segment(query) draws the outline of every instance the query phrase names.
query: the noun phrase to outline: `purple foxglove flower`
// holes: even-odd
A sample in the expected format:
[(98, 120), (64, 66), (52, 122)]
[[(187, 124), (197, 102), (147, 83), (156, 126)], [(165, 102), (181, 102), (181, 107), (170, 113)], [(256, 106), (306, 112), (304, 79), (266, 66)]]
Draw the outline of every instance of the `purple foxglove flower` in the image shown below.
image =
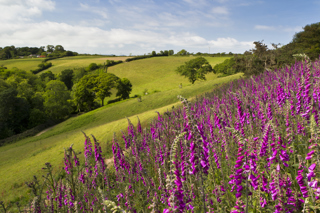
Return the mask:
[(242, 193), (240, 192), (239, 192), (235, 194), (236, 198), (237, 198), (241, 197)]

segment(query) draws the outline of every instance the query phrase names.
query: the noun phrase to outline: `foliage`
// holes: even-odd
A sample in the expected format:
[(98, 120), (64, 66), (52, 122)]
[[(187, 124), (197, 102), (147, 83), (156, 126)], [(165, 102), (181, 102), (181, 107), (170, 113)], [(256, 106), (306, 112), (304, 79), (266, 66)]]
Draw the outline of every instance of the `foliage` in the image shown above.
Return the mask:
[(169, 56), (174, 54), (174, 51), (172, 50), (168, 50), (162, 51), (161, 49), (160, 53), (157, 54), (156, 51), (152, 51), (151, 55), (149, 52), (149, 55), (145, 55), (137, 56), (130, 58), (128, 58), (124, 61), (128, 62), (136, 60), (144, 59), (153, 57), (162, 56)]
[(136, 56), (131, 58), (128, 58), (124, 61), (126, 62), (130, 62), (131, 61), (143, 59), (149, 58), (153, 57), (150, 55), (144, 55), (140, 56)]
[(78, 82), (78, 83), (73, 85), (72, 92), (73, 100), (76, 106), (78, 111), (91, 111), (91, 110), (94, 105), (95, 94), (93, 90), (93, 89), (96, 85), (96, 80), (94, 79), (98, 76), (96, 75), (84, 75)]
[(45, 52), (45, 48), (44, 46), (36, 47), (16, 47), (12, 45), (13, 46), (7, 46), (3, 48), (0, 47), (0, 59), (12, 59), (16, 58), (29, 56), (34, 57), (42, 55), (48, 56), (54, 58), (66, 56), (74, 56), (78, 55), (78, 53), (70, 51), (66, 51), (61, 45), (52, 46), (54, 45), (47, 45), (47, 49)]
[(88, 70), (88, 71), (92, 71), (97, 69), (100, 67), (95, 63), (91, 63), (90, 65), (89, 63)]
[(64, 118), (66, 116), (70, 114), (71, 110), (71, 106), (69, 102), (70, 98), (70, 93), (67, 89), (66, 85), (62, 82), (58, 80), (52, 80), (47, 83), (46, 87), (46, 91), (44, 94), (44, 105), (47, 115), (51, 118), (56, 120), (60, 120)]
[[(313, 24), (305, 26), (302, 31), (295, 34), (292, 41), (288, 44), (281, 47), (280, 48), (280, 44), (272, 44), (273, 49), (269, 49), (262, 41), (254, 41), (255, 48), (249, 51), (247, 51), (242, 55), (235, 55), (234, 59), (235, 63), (234, 68), (239, 72), (244, 72), (246, 76), (255, 75), (259, 74), (267, 70), (271, 70), (281, 68), (287, 66), (290, 64), (294, 63), (295, 59), (293, 57), (294, 54), (302, 53), (306, 53), (312, 60), (319, 58), (320, 52), (320, 42), (319, 38), (320, 30), (320, 22)], [(224, 72), (227, 72), (227, 67), (225, 67)]]
[(303, 31), (296, 33), (293, 38), (292, 42), (287, 45), (290, 46), (294, 49), (295, 49), (295, 53), (299, 53), (303, 52), (309, 56), (312, 60), (317, 59), (319, 58), (320, 52), (320, 37), (319, 39), (320, 31), (320, 22), (304, 26)]
[(235, 67), (235, 62), (234, 58), (229, 58), (231, 59), (227, 59), (222, 63), (215, 65), (213, 69), (216, 74), (222, 74), (222, 76), (232, 75), (238, 72), (238, 71)]
[(28, 123), (28, 120), (30, 111), (30, 107), (27, 101), (23, 98), (17, 97), (18, 91), (13, 88), (10, 87), (0, 90), (0, 139), (7, 137), (20, 132), (26, 129), (25, 123)]
[(116, 87), (118, 91), (117, 90), (116, 96), (121, 98), (122, 99), (128, 99), (130, 94), (132, 90), (132, 85), (130, 81), (126, 78), (122, 78), (124, 79), (119, 79), (117, 83), (117, 86)]
[(124, 62), (121, 60), (116, 61), (114, 60), (107, 60), (105, 65), (108, 67), (113, 66), (119, 64)]
[(74, 71), (71, 69), (66, 69), (62, 71), (59, 76), (59, 80), (63, 82), (67, 86), (68, 90), (71, 90), (73, 85)]
[(181, 56), (188, 55), (189, 55), (189, 51), (188, 53), (185, 49), (180, 50), (178, 53), (177, 51), (177, 55), (183, 55)]
[(97, 98), (101, 100), (101, 105), (104, 106), (104, 100), (105, 98), (110, 96), (111, 94), (110, 90), (115, 87), (116, 87), (116, 85), (119, 80), (119, 78), (115, 75), (111, 73), (103, 73), (99, 75), (97, 75), (95, 80), (96, 80), (95, 86), (93, 89)]
[(185, 62), (185, 65), (183, 65), (179, 66), (176, 70), (176, 72), (183, 76), (185, 76), (193, 85), (196, 80), (206, 80), (205, 75), (206, 74), (213, 71), (211, 66), (205, 58), (201, 57), (197, 57), (197, 58), (191, 60), (187, 62)]
[(52, 80), (56, 80), (56, 76), (50, 71), (47, 71), (40, 74), (40, 79), (43, 81), (48, 82)]
[(40, 67), (34, 70), (31, 70), (31, 73), (32, 71), (35, 75), (36, 74), (42, 71), (51, 67), (52, 65), (52, 63), (50, 62), (46, 63), (48, 62), (43, 62), (37, 66)]

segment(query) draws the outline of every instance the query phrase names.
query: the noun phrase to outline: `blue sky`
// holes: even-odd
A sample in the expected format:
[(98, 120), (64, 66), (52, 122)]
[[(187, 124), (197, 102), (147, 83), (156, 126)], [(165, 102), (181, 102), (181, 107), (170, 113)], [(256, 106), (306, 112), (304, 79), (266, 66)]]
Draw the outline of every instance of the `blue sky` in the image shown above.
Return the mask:
[(320, 0), (270, 0), (266, 1), (252, 0), (143, 0), (136, 1), (130, 0), (0, 0), (1, 21), (0, 26), (0, 47), (13, 45), (17, 47), (30, 46), (62, 45), (68, 50), (76, 51), (80, 53), (115, 54), (134, 55), (172, 49), (176, 52), (182, 49), (192, 52), (227, 52), (241, 53), (252, 48), (252, 42), (264, 40), (265, 44), (277, 43), (286, 44), (290, 42), (295, 33), (301, 31), (305, 25), (320, 22)]

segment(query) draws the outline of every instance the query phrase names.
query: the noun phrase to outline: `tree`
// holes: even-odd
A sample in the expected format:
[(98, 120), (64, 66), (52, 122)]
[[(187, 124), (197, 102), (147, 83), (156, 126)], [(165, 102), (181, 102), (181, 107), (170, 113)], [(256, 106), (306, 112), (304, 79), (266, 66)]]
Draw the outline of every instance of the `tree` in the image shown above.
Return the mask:
[(88, 70), (91, 71), (92, 71), (99, 68), (99, 66), (95, 63), (91, 63), (90, 65), (89, 63)]
[(1, 126), (0, 133), (0, 139), (19, 133), (25, 129), (24, 125), (28, 123), (29, 114), (30, 110), (30, 107), (27, 101), (23, 98), (16, 97), (18, 93), (16, 89), (12, 88), (8, 88), (1, 91), (0, 92), (0, 122)]
[(68, 69), (64, 70), (63, 70), (59, 76), (59, 80), (63, 82), (64, 82), (68, 89), (69, 90), (71, 90), (73, 85), (73, 81), (72, 80), (74, 76), (73, 71), (74, 70)]
[(320, 22), (304, 26), (303, 31), (296, 33), (293, 38), (292, 42), (287, 45), (287, 46), (291, 47), (288, 49), (294, 49), (293, 53), (305, 53), (313, 60), (319, 58), (320, 52)]
[(173, 55), (174, 54), (174, 50), (169, 50), (169, 55)]
[(152, 54), (150, 55), (155, 56), (157, 55), (156, 52), (157, 51), (152, 51)]
[(124, 79), (119, 80), (117, 86), (118, 93), (117, 91), (116, 96), (120, 97), (121, 99), (125, 99), (129, 98), (129, 96), (132, 90), (132, 86), (131, 82), (126, 78), (122, 78)]
[(178, 55), (187, 55), (189, 53), (184, 49), (180, 50), (177, 54)]
[(58, 52), (61, 53), (65, 51), (62, 45), (56, 45), (55, 48), (54, 52)]
[(55, 80), (56, 79), (54, 74), (50, 71), (47, 71), (43, 73), (40, 75), (41, 80), (44, 81), (49, 82), (47, 81)]
[(198, 57), (196, 58), (191, 60), (187, 62), (185, 62), (185, 65), (183, 65), (179, 66), (176, 70), (176, 72), (183, 76), (184, 76), (189, 79), (189, 80), (193, 85), (196, 80), (206, 80), (205, 75), (206, 74), (213, 71), (212, 67), (206, 59), (202, 57)]
[(52, 45), (47, 45), (47, 52), (51, 52), (51, 54), (54, 50), (54, 46)]
[(109, 91), (113, 88), (114, 88), (119, 79), (120, 78), (111, 73), (101, 73), (100, 75), (96, 77), (96, 84), (93, 90), (95, 93), (97, 98), (101, 100), (101, 105), (104, 106), (104, 101), (105, 97), (109, 97), (112, 93)]
[(95, 93), (93, 90), (96, 86), (96, 79), (97, 75), (90, 74), (92, 75), (86, 75), (81, 78), (78, 82), (78, 83), (73, 86), (72, 91), (72, 95), (74, 99), (74, 102), (77, 107), (77, 109), (80, 113), (81, 109), (83, 111), (91, 111), (91, 110), (93, 106), (95, 97)]
[(70, 93), (67, 89), (66, 85), (62, 82), (58, 80), (52, 80), (47, 83), (46, 87), (46, 91), (44, 94), (44, 107), (47, 114), (50, 118), (57, 119), (62, 119), (66, 116), (71, 112), (71, 105), (69, 102), (70, 98), (71, 100)]
[(215, 73), (222, 74), (222, 76), (225, 76), (234, 74), (238, 71), (234, 68), (235, 66), (235, 62), (234, 58), (229, 58), (231, 59), (227, 59), (223, 62), (215, 65), (213, 69), (214, 74)]

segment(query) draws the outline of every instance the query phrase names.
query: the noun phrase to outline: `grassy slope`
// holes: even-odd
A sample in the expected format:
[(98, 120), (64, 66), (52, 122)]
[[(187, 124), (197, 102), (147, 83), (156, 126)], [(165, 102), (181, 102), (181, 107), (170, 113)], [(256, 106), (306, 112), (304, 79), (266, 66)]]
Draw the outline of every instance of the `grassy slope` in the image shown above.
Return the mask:
[[(111, 57), (91, 56), (76, 56), (72, 57), (66, 57), (58, 59), (56, 59), (48, 61), (48, 62), (52, 62), (53, 66), (52, 67), (48, 69), (57, 74), (61, 72), (62, 70), (66, 69), (70, 69), (82, 67), (86, 67), (91, 63), (103, 64), (106, 60), (124, 60), (130, 57)], [(0, 60), (0, 65), (2, 65), (10, 69), (14, 67), (24, 70), (29, 71), (29, 70), (36, 69), (39, 63), (40, 64), (43, 60), (43, 58), (28, 58), (24, 59), (16, 59), (4, 60)]]
[[(84, 131), (88, 134), (94, 134), (101, 142), (107, 158), (111, 154), (110, 145), (107, 150), (106, 142), (111, 140), (113, 132), (118, 132), (122, 129), (126, 129), (127, 125), (126, 117), (133, 116), (132, 120), (135, 125), (137, 114), (141, 121), (145, 123), (156, 115), (155, 111), (163, 112), (177, 102), (177, 95), (182, 95), (185, 97), (192, 97), (198, 94), (211, 90), (215, 84), (226, 82), (239, 77), (240, 74), (224, 78), (216, 79), (214, 74), (208, 75), (208, 81), (202, 82), (196, 82), (193, 86), (187, 83), (183, 84), (183, 88), (179, 89), (177, 85), (180, 83), (180, 77), (175, 74), (172, 74), (172, 67), (161, 69), (160, 66), (169, 66), (171, 57), (168, 57), (169, 64), (162, 58), (147, 59), (138, 61), (135, 61), (136, 67), (133, 62), (113, 67), (109, 70), (120, 76), (135, 72), (144, 71), (141, 66), (151, 70), (155, 76), (160, 76), (159, 80), (154, 80), (154, 84), (158, 85), (164, 91), (141, 97), (143, 102), (139, 102), (135, 99), (128, 100), (103, 107), (80, 116), (72, 118), (62, 123), (40, 136), (28, 138), (4, 147), (0, 147), (0, 177), (5, 177), (0, 179), (0, 189), (1, 195), (0, 200), (4, 199), (6, 200), (15, 198), (25, 190), (24, 181), (28, 180), (34, 174), (39, 174), (42, 166), (45, 162), (50, 162), (56, 166), (60, 164), (63, 156), (63, 147), (68, 147), (72, 142), (77, 149), (83, 150), (83, 137), (80, 131)], [(140, 74), (144, 81), (139, 81), (138, 77), (132, 76), (134, 84), (137, 88), (136, 92), (143, 90), (147, 84), (153, 86), (147, 82), (151, 79)], [(165, 84), (169, 79), (166, 75), (176, 80), (171, 80), (172, 84)], [(155, 69), (162, 70), (162, 76), (156, 71), (152, 71)], [(121, 67), (131, 65), (130, 69)], [(221, 62), (221, 58), (216, 58), (218, 62)], [(180, 59), (172, 57), (174, 61)], [(153, 70), (150, 64), (154, 64)], [(157, 86), (150, 89), (157, 89)], [(145, 76), (149, 72), (144, 72)], [(14, 185), (17, 187), (13, 190)]]
[(28, 71), (37, 68), (38, 64), (39, 64), (44, 60), (41, 58), (30, 58), (26, 59), (16, 59), (4, 60), (0, 60), (0, 65), (4, 65), (2, 66), (9, 68), (7, 69), (11, 69), (15, 67), (20, 69)]
[(53, 66), (49, 69), (47, 69), (51, 71), (55, 74), (59, 74), (62, 70), (67, 69), (79, 68), (84, 67), (89, 67), (87, 66), (91, 63), (102, 64), (108, 60), (124, 60), (130, 57), (110, 57), (92, 56), (77, 56), (73, 57), (67, 57), (53, 60), (49, 61), (52, 62)]

